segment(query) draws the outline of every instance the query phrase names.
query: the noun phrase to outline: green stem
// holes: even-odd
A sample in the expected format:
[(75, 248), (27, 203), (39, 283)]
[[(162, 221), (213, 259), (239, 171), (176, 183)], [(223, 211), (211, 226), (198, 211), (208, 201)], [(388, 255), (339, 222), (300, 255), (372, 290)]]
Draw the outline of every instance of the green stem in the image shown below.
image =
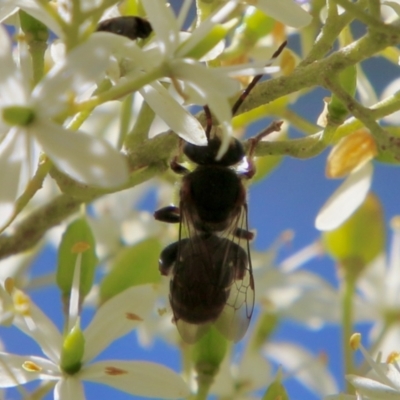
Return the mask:
[[(355, 280), (346, 278), (342, 284), (342, 319), (341, 323), (342, 327), (342, 343), (345, 374), (346, 375), (354, 372), (353, 351), (350, 346), (350, 338), (353, 332), (353, 299), (355, 292)], [(346, 384), (346, 392), (350, 394), (354, 393), (354, 389), (348, 381)]]

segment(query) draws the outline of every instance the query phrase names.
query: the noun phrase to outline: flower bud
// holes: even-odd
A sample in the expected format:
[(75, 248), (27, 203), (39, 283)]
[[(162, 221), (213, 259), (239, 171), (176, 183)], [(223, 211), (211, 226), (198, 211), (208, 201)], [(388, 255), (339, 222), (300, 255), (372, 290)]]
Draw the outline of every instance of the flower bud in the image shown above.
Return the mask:
[(64, 297), (69, 297), (73, 280), (74, 268), (77, 256), (77, 253), (82, 253), (80, 283), (80, 291), (81, 299), (89, 293), (93, 283), (95, 268), (98, 262), (95, 250), (95, 242), (93, 234), (89, 225), (85, 218), (80, 218), (71, 223), (67, 228), (63, 235), (58, 253), (58, 263), (56, 277), (57, 284), (61, 290)]
[(322, 237), (324, 246), (327, 252), (336, 260), (341, 264), (345, 264), (349, 260), (358, 260), (362, 268), (370, 262), (384, 250), (385, 242), (385, 225), (382, 207), (378, 198), (374, 195), (370, 193), (356, 212), (349, 217), (344, 223), (334, 230), (324, 232)]
[(377, 153), (377, 146), (372, 136), (365, 129), (361, 129), (341, 139), (332, 149), (327, 159), (326, 174), (327, 178), (341, 178), (358, 168), (362, 166), (367, 162), (374, 158)]
[[(346, 68), (339, 73), (338, 81), (340, 85), (349, 95), (354, 96), (356, 88), (357, 82), (357, 72), (356, 67), (357, 66), (353, 65)], [(329, 119), (333, 122), (337, 124), (341, 124), (344, 120), (348, 114), (348, 110), (345, 104), (333, 93), (333, 94), (329, 103), (328, 106)]]
[(71, 330), (64, 339), (62, 347), (60, 365), (61, 369), (69, 374), (73, 374), (79, 371), (81, 367), (81, 363), (84, 353), (85, 339), (83, 333), (78, 324), (71, 329)]

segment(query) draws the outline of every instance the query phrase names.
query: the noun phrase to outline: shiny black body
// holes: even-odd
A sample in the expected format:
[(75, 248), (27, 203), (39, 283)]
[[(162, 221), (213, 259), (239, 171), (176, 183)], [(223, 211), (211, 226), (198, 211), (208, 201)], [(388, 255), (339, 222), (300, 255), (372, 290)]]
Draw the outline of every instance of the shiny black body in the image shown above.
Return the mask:
[(100, 22), (97, 28), (97, 31), (104, 31), (124, 36), (130, 39), (134, 40), (138, 38), (147, 38), (151, 34), (152, 30), (150, 23), (146, 20), (142, 18), (135, 16), (122, 16), (105, 20)]
[(170, 283), (170, 298), (175, 320), (183, 320), (191, 324), (201, 324), (216, 320), (224, 308), (229, 297), (231, 287), (235, 279), (243, 279), (248, 264), (247, 255), (243, 248), (227, 239), (221, 238), (215, 235), (202, 235), (191, 239), (183, 239), (170, 245), (163, 250), (160, 257), (160, 270), (163, 275), (170, 275), (174, 276)]

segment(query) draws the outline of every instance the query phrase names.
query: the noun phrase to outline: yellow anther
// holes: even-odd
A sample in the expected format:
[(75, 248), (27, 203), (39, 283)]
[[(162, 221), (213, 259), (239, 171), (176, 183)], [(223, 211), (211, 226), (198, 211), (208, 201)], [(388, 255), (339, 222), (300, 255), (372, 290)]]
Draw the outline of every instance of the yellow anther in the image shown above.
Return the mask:
[(361, 334), (359, 333), (355, 333), (351, 336), (350, 341), (350, 346), (353, 350), (357, 350), (359, 347), (361, 340)]
[(38, 365), (35, 363), (31, 361), (26, 361), (22, 364), (22, 368), (27, 371), (30, 372), (41, 372), (42, 370), (42, 368)]
[(392, 218), (390, 222), (390, 226), (392, 230), (396, 231), (400, 230), (400, 216), (396, 216)]
[(82, 253), (90, 249), (90, 245), (86, 242), (76, 242), (72, 247), (71, 252), (76, 254), (78, 253)]
[(17, 289), (14, 289), (12, 296), (15, 309), (15, 311), (23, 315), (29, 315), (30, 313), (31, 300), (30, 299), (25, 293)]
[(394, 363), (399, 361), (400, 359), (400, 353), (394, 351), (390, 353), (387, 358), (387, 363)]

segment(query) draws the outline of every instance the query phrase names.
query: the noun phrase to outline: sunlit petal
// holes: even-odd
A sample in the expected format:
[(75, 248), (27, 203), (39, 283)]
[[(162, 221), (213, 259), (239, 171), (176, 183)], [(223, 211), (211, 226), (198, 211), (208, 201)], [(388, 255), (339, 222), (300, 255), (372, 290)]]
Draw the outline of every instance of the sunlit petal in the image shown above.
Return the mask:
[(19, 193), (20, 181), (21, 172), (23, 168), (23, 164), (26, 160), (26, 154), (24, 150), (24, 137), (19, 133), (17, 129), (12, 129), (0, 143), (0, 171), (7, 171), (7, 173), (0, 173), (0, 211), (1, 225), (8, 220), (14, 209), (14, 204)]
[(78, 181), (91, 185), (102, 187), (114, 187), (124, 184), (128, 178), (128, 168), (127, 163), (122, 154), (112, 147), (109, 143), (102, 139), (91, 136), (82, 132), (74, 132), (66, 130), (59, 126), (51, 122), (41, 121), (35, 128), (36, 137), (45, 152), (60, 170)]
[(156, 39), (161, 52), (166, 55), (172, 53), (179, 44), (179, 28), (178, 23), (172, 11), (171, 7), (167, 7), (164, 0), (147, 0), (142, 3), (145, 10), (146, 10), (147, 16), (156, 34)]
[(180, 105), (160, 83), (154, 82), (153, 84), (143, 87), (140, 92), (150, 106), (157, 114), (162, 119), (163, 119), (172, 130), (186, 141), (198, 145), (206, 145), (207, 142), (204, 129), (195, 117)]
[(14, 321), (14, 325), (37, 342), (41, 346), (43, 353), (55, 363), (58, 363), (60, 359), (60, 354), (62, 341), (62, 337), (56, 326), (54, 325), (53, 321), (44, 314), (41, 309), (32, 302), (30, 302), (29, 308), (29, 312), (24, 315), (16, 314)]
[(57, 383), (54, 389), (54, 400), (85, 400), (85, 397), (82, 383), (79, 380), (72, 376), (66, 376)]
[(157, 398), (174, 399), (187, 397), (190, 393), (187, 385), (179, 375), (170, 369), (156, 363), (144, 362), (116, 361), (110, 360), (93, 364), (84, 369), (80, 374), (80, 378), (89, 381), (105, 384), (134, 395)]
[(42, 112), (46, 115), (53, 115), (62, 111), (63, 104), (67, 104), (72, 92), (76, 95), (82, 93), (93, 85), (100, 76), (104, 73), (109, 62), (109, 51), (103, 44), (104, 34), (100, 33), (90, 37), (87, 41), (70, 52), (63, 62), (56, 64), (34, 90), (32, 96), (37, 102)]
[(347, 375), (346, 378), (356, 389), (360, 393), (367, 396), (371, 400), (397, 400), (399, 397), (399, 391), (379, 382), (375, 380), (359, 376), (353, 375)]
[(24, 104), (28, 97), (27, 91), (25, 85), (24, 86), (22, 76), (16, 66), (12, 57), (12, 47), (10, 36), (4, 27), (0, 25), (0, 63), (1, 67), (0, 82), (1, 89), (0, 98), (0, 105), (3, 106), (20, 104)]
[(91, 360), (111, 343), (118, 338), (126, 334), (135, 328), (150, 312), (154, 305), (156, 296), (152, 285), (144, 285), (130, 288), (117, 295), (109, 300), (100, 307), (96, 313), (91, 323), (84, 332), (86, 342), (84, 360)]
[(320, 230), (325, 231), (333, 230), (342, 224), (361, 204), (364, 200), (370, 188), (372, 180), (373, 167), (371, 163), (367, 163), (363, 167), (349, 175), (347, 178), (328, 200), (321, 209), (318, 214), (315, 223), (315, 227)]
[[(0, 352), (0, 388), (12, 387), (39, 379), (51, 380), (56, 379), (60, 376), (60, 373), (57, 366), (50, 361), (40, 357), (30, 356), (22, 356)], [(24, 363), (32, 368), (23, 368)]]

